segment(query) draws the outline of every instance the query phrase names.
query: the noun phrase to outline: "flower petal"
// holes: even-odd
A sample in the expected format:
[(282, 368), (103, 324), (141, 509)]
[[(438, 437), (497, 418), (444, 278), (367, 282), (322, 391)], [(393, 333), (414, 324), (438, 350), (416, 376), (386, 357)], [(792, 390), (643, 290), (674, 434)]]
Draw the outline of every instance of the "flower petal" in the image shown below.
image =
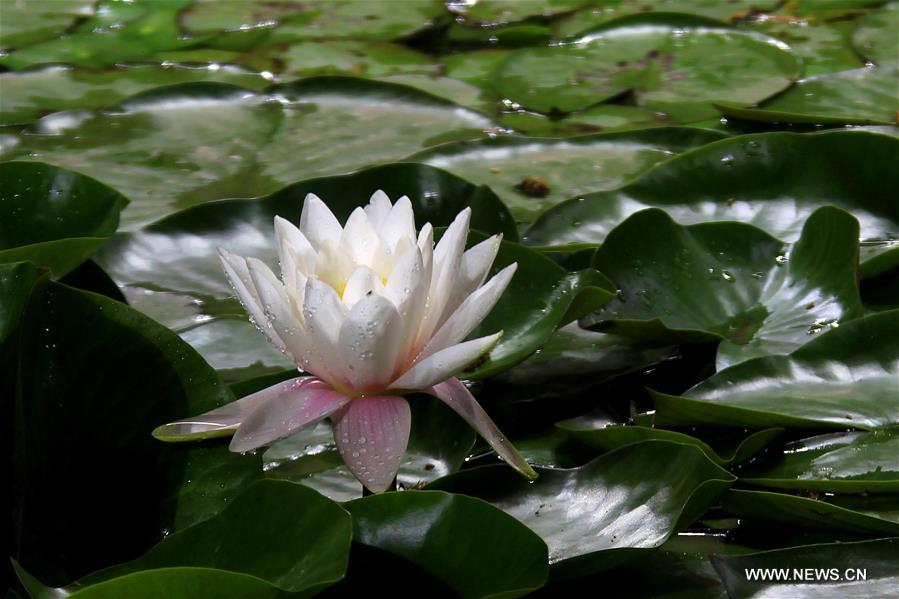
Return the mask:
[(329, 416), (350, 402), (351, 398), (333, 390), (325, 383), (317, 379), (310, 379), (276, 395), (265, 402), (245, 418), (236, 431), (228, 448), (234, 452), (243, 452), (269, 445), (277, 440), (288, 436), (304, 428)]
[(314, 268), (316, 252), (306, 237), (289, 221), (279, 216), (274, 216), (274, 222), (275, 236), (283, 271), (285, 269), (284, 260), (285, 253), (292, 252), (295, 265), (307, 276)]
[(400, 321), (399, 325), (401, 329), (400, 341), (401, 347), (397, 356), (398, 362), (402, 361), (411, 360), (417, 352), (414, 343), (418, 329), (427, 301), (427, 294), (430, 284), (430, 272), (426, 270), (422, 262), (422, 256), (417, 247), (413, 247), (400, 257), (394, 269), (389, 278), (383, 295), (395, 305), (400, 316)]
[(394, 304), (383, 296), (373, 294), (364, 297), (355, 304), (344, 321), (339, 334), (338, 348), (344, 375), (354, 390), (362, 392), (372, 390), (383, 389), (392, 379), (399, 349), (402, 330), (399, 324), (400, 317)]
[(370, 396), (356, 398), (340, 413), (332, 419), (334, 435), (338, 450), (346, 464), (357, 479), (367, 488), (376, 493), (383, 492), (391, 486), (398, 470), (409, 439), (411, 424), (411, 412), (406, 399), (396, 396)]
[(419, 361), (443, 349), (461, 342), (490, 312), (505, 290), (512, 278), (517, 268), (517, 264), (513, 263), (498, 273), (485, 285), (467, 297), (451, 316), (446, 321), (429, 341), (419, 356)]
[(361, 207), (357, 207), (351, 214), (341, 235), (340, 242), (340, 249), (350, 256), (354, 264), (374, 265), (384, 261), (385, 253), (380, 237), (371, 225), (366, 213)]
[(156, 438), (167, 442), (196, 440), (230, 435), (254, 411), (270, 399), (293, 389), (310, 381), (313, 377), (298, 377), (277, 384), (200, 415), (165, 424), (156, 428), (151, 434)]
[(393, 251), (400, 239), (409, 238), (415, 239), (416, 233), (415, 229), (414, 214), (410, 199), (406, 196), (402, 196), (392, 207), (389, 215), (378, 230), (381, 237), (385, 242), (388, 249)]
[(341, 298), (344, 304), (347, 308), (351, 308), (361, 299), (370, 293), (376, 293), (383, 296), (384, 287), (380, 277), (370, 267), (363, 265), (359, 265), (348, 278)]
[(346, 386), (347, 382), (343, 378), (334, 376), (339, 372), (340, 356), (338, 349), (338, 338), (343, 322), (346, 317), (346, 309), (334, 289), (330, 286), (314, 278), (310, 278), (307, 282), (303, 310), (306, 331), (309, 336), (309, 344), (316, 349), (323, 362), (327, 366), (329, 373), (327, 380), (337, 387)]
[(450, 292), (450, 296), (444, 309), (444, 316), (450, 316), (466, 298), (483, 284), (499, 250), (502, 239), (502, 234), (490, 237), (466, 251), (463, 255), (456, 284)]
[(368, 205), (364, 209), (373, 227), (378, 230), (382, 227), (390, 212), (392, 207), (389, 197), (381, 190), (377, 190), (371, 197)]
[(343, 229), (335, 216), (323, 201), (314, 194), (309, 193), (305, 199), (300, 221), (300, 230), (308, 240), (314, 249), (319, 250), (324, 241), (338, 242)]
[(457, 344), (436, 352), (430, 356), (419, 361), (390, 385), (390, 389), (414, 391), (427, 388), (456, 374), (492, 348), (503, 334), (498, 333)]
[(250, 321), (265, 335), (269, 342), (276, 346), (281, 351), (286, 351), (286, 346), (278, 335), (273, 335), (268, 324), (268, 320), (263, 310), (261, 301), (250, 274), (246, 261), (241, 257), (229, 252), (223, 248), (219, 248), (218, 252), (224, 270), (239, 300), (249, 316)]
[(529, 479), (537, 479), (537, 474), (516, 449), (502, 433), (465, 386), (457, 378), (451, 378), (423, 391), (439, 398), (458, 414), (488, 442), (498, 455), (517, 471)]

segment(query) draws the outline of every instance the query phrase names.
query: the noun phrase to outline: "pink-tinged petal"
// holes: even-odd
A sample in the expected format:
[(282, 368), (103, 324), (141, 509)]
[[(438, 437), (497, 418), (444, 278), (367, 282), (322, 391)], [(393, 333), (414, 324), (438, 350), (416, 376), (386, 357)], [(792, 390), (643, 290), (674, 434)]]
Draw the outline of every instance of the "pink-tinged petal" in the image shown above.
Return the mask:
[(537, 474), (516, 449), (502, 433), (465, 386), (457, 378), (451, 378), (423, 391), (439, 398), (457, 413), (484, 438), (503, 460), (524, 476), (532, 480), (537, 478)]
[(391, 301), (384, 297), (374, 294), (363, 297), (355, 304), (344, 321), (339, 335), (338, 346), (343, 374), (353, 390), (361, 392), (382, 389), (391, 381), (400, 348), (400, 337), (402, 333), (399, 314)]
[(332, 418), (335, 441), (343, 460), (357, 479), (368, 489), (376, 493), (386, 491), (393, 482), (408, 444), (411, 426), (411, 412), (406, 399), (396, 396), (370, 396), (353, 399), (346, 408)]
[(300, 230), (315, 249), (319, 250), (324, 241), (338, 242), (343, 230), (338, 220), (324, 202), (314, 194), (309, 193), (305, 199), (300, 221)]
[(445, 322), (430, 340), (418, 358), (423, 359), (441, 350), (456, 344), (463, 340), (490, 312), (505, 290), (512, 278), (517, 268), (517, 264), (513, 263), (498, 273), (485, 285), (470, 295)]
[(278, 335), (272, 335), (259, 295), (252, 280), (246, 261), (242, 258), (219, 247), (218, 253), (224, 270), (239, 300), (249, 316), (251, 322), (265, 335), (269, 342), (276, 346), (281, 351), (286, 351), (286, 346)]
[(279, 395), (290, 391), (311, 381), (313, 377), (298, 377), (277, 384), (200, 415), (165, 424), (158, 427), (152, 433), (155, 438), (168, 442), (197, 440), (231, 435), (248, 416), (266, 402)]
[(392, 207), (389, 197), (381, 190), (377, 190), (371, 197), (368, 205), (364, 209), (373, 227), (377, 230), (381, 228), (388, 217)]
[(455, 311), (466, 298), (483, 284), (499, 250), (503, 235), (499, 234), (486, 239), (468, 250), (463, 254), (459, 273), (455, 287), (450, 291), (450, 296), (444, 309), (444, 315), (447, 316)]
[(457, 374), (469, 364), (473, 362), (489, 351), (498, 341), (503, 333), (499, 332), (493, 335), (479, 338), (451, 346), (417, 362), (390, 385), (390, 389), (410, 391), (424, 389)]
[(229, 449), (234, 452), (246, 452), (273, 443), (329, 416), (350, 402), (351, 398), (333, 390), (325, 383), (316, 378), (299, 384), (278, 394), (266, 401), (246, 417), (236, 430), (230, 444)]

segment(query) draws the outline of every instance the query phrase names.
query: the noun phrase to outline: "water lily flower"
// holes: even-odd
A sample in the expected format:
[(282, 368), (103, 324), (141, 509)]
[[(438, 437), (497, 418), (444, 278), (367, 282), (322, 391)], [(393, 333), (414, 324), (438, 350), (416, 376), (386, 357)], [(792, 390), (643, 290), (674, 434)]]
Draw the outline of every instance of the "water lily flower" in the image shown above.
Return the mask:
[(500, 246), (500, 236), (494, 236), (465, 251), (471, 210), (461, 211), (435, 246), (430, 223), (416, 231), (411, 201), (404, 195), (394, 204), (379, 190), (365, 207), (355, 209), (343, 227), (323, 201), (313, 194), (306, 196), (298, 228), (283, 218), (275, 217), (275, 238), (282, 272), (280, 280), (260, 259), (245, 259), (220, 249), (223, 268), (250, 319), (270, 341), (308, 375), (290, 379), (197, 417), (163, 425), (153, 433), (162, 440), (181, 440), (233, 434), (229, 449), (240, 453), (265, 446), (326, 418), (330, 418), (337, 448), (344, 462), (364, 486), (375, 493), (391, 487), (410, 437), (411, 413), (405, 395), (414, 392), (428, 393), (442, 400), (483, 436), (502, 458), (526, 477), (535, 478), (536, 474), (455, 375), (492, 349), (502, 332), (470, 340), (464, 340), (493, 308), (512, 278), (517, 264), (512, 264), (485, 281)]

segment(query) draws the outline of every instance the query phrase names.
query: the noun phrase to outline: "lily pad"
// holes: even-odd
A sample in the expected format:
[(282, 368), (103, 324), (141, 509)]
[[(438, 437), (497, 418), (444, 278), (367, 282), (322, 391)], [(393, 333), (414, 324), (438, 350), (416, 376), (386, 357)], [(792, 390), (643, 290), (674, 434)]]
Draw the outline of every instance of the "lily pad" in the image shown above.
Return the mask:
[(39, 266), (49, 268), (54, 275), (61, 276), (82, 262), (116, 232), (120, 211), (127, 205), (127, 200), (114, 190), (86, 176), (45, 164), (26, 162), (9, 162), (0, 164), (0, 178), (4, 183), (0, 196), (0, 262), (30, 261)]
[(790, 47), (803, 61), (803, 75), (807, 77), (864, 67), (864, 62), (852, 48), (849, 43), (849, 34), (854, 24), (847, 20), (839, 20), (831, 21), (825, 18), (809, 17), (805, 18), (777, 15), (769, 16), (748, 22), (748, 26), (755, 30), (787, 43)]
[[(758, 599), (765, 597), (789, 596), (796, 599), (838, 599), (849, 596), (859, 599), (890, 597), (899, 585), (896, 564), (899, 560), (899, 538), (812, 545), (803, 547), (773, 550), (745, 555), (713, 556), (712, 561), (731, 597)], [(746, 573), (753, 570), (759, 572), (765, 571), (812, 572), (815, 578), (811, 580), (749, 580)]]
[(534, 533), (514, 518), (485, 502), (465, 496), (434, 491), (415, 491), (403, 493), (386, 493), (349, 502), (345, 507), (352, 514), (354, 527), (354, 542), (384, 550), (408, 560), (434, 575), (463, 598), (498, 597), (520, 597), (542, 586), (548, 577), (547, 545)]
[(511, 54), (511, 50), (501, 49), (486, 49), (452, 54), (442, 57), (442, 62), (444, 66), (444, 74), (449, 77), (463, 81), (487, 90), (491, 90), (493, 74), (498, 65), (505, 60)]
[(790, 355), (755, 358), (722, 371), (677, 397), (655, 392), (657, 425), (668, 426), (703, 424), (758, 427), (770, 426), (843, 427), (867, 430), (899, 424), (899, 346), (895, 342), (899, 324), (899, 309), (877, 313), (851, 321), (820, 335)]
[(460, 16), (464, 17), (465, 21), (478, 24), (486, 28), (536, 17), (548, 17), (576, 9), (584, 5), (587, 0), (483, 0), (473, 3), (455, 3), (450, 5), (450, 9)]
[(544, 213), (525, 234), (525, 242), (531, 245), (554, 245), (570, 243), (598, 243), (628, 215), (650, 206), (662, 207), (679, 223), (689, 224), (713, 221), (739, 221), (757, 226), (778, 238), (790, 242), (797, 240), (805, 220), (818, 207), (827, 203), (849, 211), (860, 221), (862, 276), (873, 276), (899, 265), (899, 205), (894, 200), (899, 188), (899, 170), (891, 168), (899, 159), (899, 138), (867, 131), (841, 131), (808, 135), (785, 132), (746, 135), (711, 143), (671, 159), (646, 173), (635, 181), (618, 189), (574, 198)]
[(270, 85), (270, 80), (255, 72), (235, 66), (214, 63), (207, 65), (171, 65), (155, 66), (143, 65), (121, 66), (106, 70), (86, 70), (57, 65), (20, 72), (9, 72), (0, 74), (0, 85), (3, 89), (3, 102), (0, 108), (0, 124), (23, 124), (32, 122), (47, 113), (73, 109), (97, 109), (116, 103), (129, 96), (154, 87), (194, 81), (218, 81), (237, 85), (256, 90), (260, 90)]
[(830, 502), (806, 497), (761, 491), (734, 490), (730, 489), (720, 499), (723, 508), (743, 518), (775, 522), (784, 525), (826, 529), (864, 535), (899, 536), (899, 495), (873, 495), (869, 497), (858, 497), (851, 501), (842, 501), (852, 507), (847, 507), (834, 503), (837, 498), (831, 498)]
[(811, 214), (797, 243), (791, 249), (752, 226), (739, 223), (712, 223), (687, 226), (678, 225), (663, 210), (651, 209), (636, 213), (611, 232), (594, 256), (594, 266), (612, 278), (620, 288), (617, 298), (580, 322), (582, 326), (592, 325), (598, 330), (664, 342), (713, 340), (721, 338), (717, 358), (718, 369), (758, 356), (789, 353), (808, 341), (810, 336), (863, 314), (856, 278), (858, 223), (851, 215), (834, 207), (823, 207)]
[(41, 586), (31, 575), (19, 576), (31, 595), (36, 598), (65, 597), (77, 598), (118, 596), (151, 597), (156, 593), (175, 598), (203, 596), (306, 597), (316, 594), (342, 578), (346, 570), (353, 528), (352, 519), (344, 509), (310, 489), (284, 482), (262, 480), (251, 486), (216, 516), (167, 537), (138, 559), (91, 574), (63, 588), (51, 589)]
[(329, 41), (310, 41), (293, 44), (277, 55), (278, 60), (283, 63), (282, 72), (288, 75), (304, 76), (317, 75), (349, 75), (361, 77), (379, 77), (403, 73), (436, 74), (436, 65), (431, 57), (402, 46), (385, 42), (367, 42), (352, 40), (331, 40)]
[(54, 37), (72, 25), (76, 20), (92, 15), (95, 9), (95, 2), (88, 0), (57, 0), (51, 3), (26, 3), (13, 0), (3, 0), (2, 6), (3, 18), (0, 24), (0, 46), (4, 49), (22, 47)]
[(489, 185), (505, 203), (519, 222), (532, 222), (542, 211), (571, 197), (588, 192), (615, 188), (644, 170), (675, 155), (722, 138), (723, 134), (697, 129), (666, 128), (629, 133), (587, 135), (568, 140), (510, 137), (461, 142), (443, 145), (414, 155), (409, 159), (445, 169), (472, 182)]
[(744, 108), (739, 105), (725, 104), (717, 105), (727, 117), (752, 121), (789, 123), (884, 125), (896, 125), (899, 105), (895, 89), (899, 76), (899, 65), (858, 69), (815, 76), (801, 80), (791, 89), (756, 108)]
[[(233, 400), (233, 396), (203, 360), (173, 333), (120, 302), (44, 280), (33, 291), (20, 325), (16, 397), (20, 397), (14, 451), (22, 457), (15, 472), (13, 504), (19, 548), (15, 556), (30, 573), (55, 586), (99, 568), (140, 554), (168, 533), (215, 515), (249, 482), (262, 475), (259, 456), (233, 454), (220, 444), (169, 447), (154, 440), (149, 432), (161, 423), (199, 413)], [(66, 488), (66, 501), (59, 501), (58, 489)]]
[(486, 112), (492, 112), (496, 106), (496, 101), (481, 89), (473, 85), (457, 79), (423, 74), (398, 74), (378, 78), (378, 80), (402, 85), (415, 88), (430, 94), (469, 108)]
[[(600, 105), (567, 115), (561, 119), (548, 117), (539, 113), (521, 110), (503, 113), (500, 118), (503, 125), (534, 136), (558, 137), (568, 137), (603, 131), (607, 132), (632, 130), (677, 125), (676, 121), (665, 113), (641, 107), (612, 104), (600, 104)], [(712, 129), (705, 129), (706, 133)]]
[(852, 43), (859, 54), (878, 65), (895, 64), (899, 61), (897, 50), (899, 46), (899, 2), (894, 1), (860, 17), (856, 23), (856, 27), (852, 34)]
[(783, 428), (772, 428), (751, 432), (740, 429), (727, 429), (714, 431), (710, 434), (696, 435), (653, 427), (651, 414), (636, 415), (634, 424), (624, 424), (600, 411), (575, 418), (557, 422), (555, 426), (563, 431), (571, 438), (585, 445), (604, 452), (613, 450), (626, 445), (652, 439), (694, 445), (701, 449), (710, 460), (724, 467), (741, 463), (756, 455), (782, 434)]
[(786, 444), (781, 451), (741, 472), (741, 481), (753, 485), (785, 489), (808, 489), (825, 492), (850, 493), (899, 492), (899, 465), (896, 458), (899, 454), (899, 432), (892, 430), (878, 430), (871, 432), (848, 432), (832, 433), (798, 440)]
[(565, 43), (542, 48), (529, 48), (516, 51), (496, 72), (495, 89), (501, 96), (530, 109), (547, 113), (570, 112), (588, 107), (627, 92), (634, 93), (637, 104), (664, 111), (678, 117), (699, 120), (718, 115), (710, 102), (758, 102), (788, 87), (800, 74), (800, 62), (785, 44), (764, 35), (721, 28), (685, 24), (675, 19), (667, 23), (664, 17), (648, 20), (637, 17), (592, 31)]
[[(405, 489), (417, 488), (429, 482), (458, 470), (469, 453), (475, 441), (475, 432), (445, 405), (430, 397), (411, 396), (409, 400), (412, 410), (412, 423), (409, 443), (397, 476), (398, 485)], [(265, 453), (263, 457), (267, 477), (292, 481), (315, 489), (326, 496), (337, 501), (348, 501), (362, 496), (362, 486), (343, 463), (335, 444), (330, 424), (320, 423), (274, 444)]]
[(273, 191), (286, 184), (303, 178), (347, 172), (382, 161), (394, 160), (441, 141), (481, 135), (494, 124), (486, 116), (404, 86), (358, 79), (321, 77), (273, 88), (267, 95), (224, 84), (206, 83), (185, 84), (161, 88), (135, 96), (115, 107), (92, 113), (58, 113), (40, 120), (4, 158), (37, 159), (82, 172), (116, 188), (132, 201), (122, 216), (123, 229), (133, 229), (185, 207), (222, 197), (253, 197)]
[(554, 575), (563, 578), (597, 572), (612, 566), (639, 550), (659, 546), (679, 527), (691, 522), (729, 486), (734, 478), (712, 462), (696, 447), (661, 441), (647, 441), (610, 452), (579, 468), (571, 469), (538, 469), (539, 477), (533, 484), (519, 478), (507, 468), (492, 466), (466, 470), (434, 482), (428, 488), (465, 494), (484, 499), (518, 518), (543, 538), (549, 547), (549, 559)]

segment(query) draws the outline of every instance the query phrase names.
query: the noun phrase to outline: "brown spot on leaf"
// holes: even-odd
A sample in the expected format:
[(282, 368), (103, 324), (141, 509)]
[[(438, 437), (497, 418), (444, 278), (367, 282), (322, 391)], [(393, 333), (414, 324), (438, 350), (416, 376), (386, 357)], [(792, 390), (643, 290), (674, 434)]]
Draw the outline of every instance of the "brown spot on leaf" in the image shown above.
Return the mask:
[(550, 190), (545, 181), (542, 177), (536, 177), (526, 176), (514, 187), (522, 193), (531, 197), (546, 197), (549, 193)]

